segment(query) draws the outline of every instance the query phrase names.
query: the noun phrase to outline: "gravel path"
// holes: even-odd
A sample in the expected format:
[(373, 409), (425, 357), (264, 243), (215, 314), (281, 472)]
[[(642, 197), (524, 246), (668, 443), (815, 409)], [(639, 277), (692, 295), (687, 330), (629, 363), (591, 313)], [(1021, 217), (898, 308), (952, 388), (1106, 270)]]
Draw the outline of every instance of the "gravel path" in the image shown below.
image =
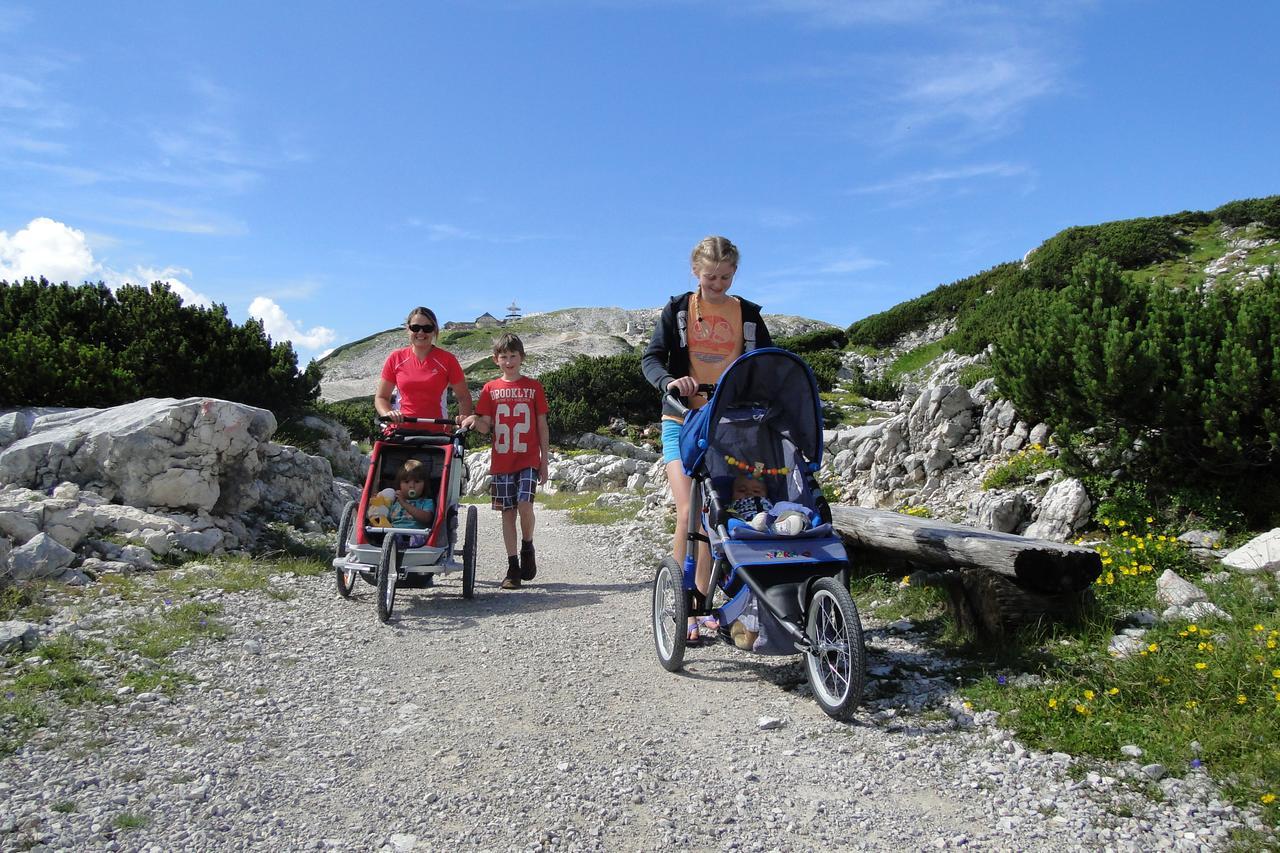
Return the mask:
[[(233, 636), (183, 651), (176, 659), (198, 682), (175, 697), (134, 696), (125, 705), (81, 711), (0, 764), (0, 845), (7, 849), (220, 850), (509, 850), (903, 850), (1217, 849), (1244, 818), (1217, 800), (1204, 774), (1164, 780), (1162, 803), (1137, 793), (1151, 784), (1134, 763), (1092, 773), (1073, 767), (1072, 758), (1027, 752), (987, 719), (974, 720), (948, 690), (950, 664), (906, 634), (867, 622), (871, 669), (867, 705), (848, 726), (828, 720), (809, 695), (798, 658), (756, 658), (725, 645), (690, 651), (685, 674), (667, 674), (655, 660), (649, 622), (650, 568), (619, 552), (620, 528), (583, 527), (550, 510), (538, 515), (539, 577), (522, 591), (499, 591), (504, 561), (496, 513), (480, 508), (480, 575), (475, 600), (462, 600), (456, 574), (430, 590), (402, 591), (390, 626), (377, 622), (371, 587), (358, 581), (353, 600), (335, 594), (332, 577), (277, 579), (294, 596), (285, 601), (259, 593), (219, 594)], [(139, 828), (118, 827), (122, 813), (143, 819)]]

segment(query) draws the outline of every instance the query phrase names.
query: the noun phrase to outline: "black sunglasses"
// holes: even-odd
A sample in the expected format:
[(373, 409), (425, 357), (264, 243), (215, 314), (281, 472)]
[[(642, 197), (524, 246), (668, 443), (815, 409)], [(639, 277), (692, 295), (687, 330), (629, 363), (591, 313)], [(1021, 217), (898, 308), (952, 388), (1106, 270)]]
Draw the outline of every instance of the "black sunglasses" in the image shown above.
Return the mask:
[(408, 328), (411, 332), (418, 333), (432, 333), (436, 331), (436, 326), (431, 324), (425, 324), (421, 325), (417, 324), (408, 324)]

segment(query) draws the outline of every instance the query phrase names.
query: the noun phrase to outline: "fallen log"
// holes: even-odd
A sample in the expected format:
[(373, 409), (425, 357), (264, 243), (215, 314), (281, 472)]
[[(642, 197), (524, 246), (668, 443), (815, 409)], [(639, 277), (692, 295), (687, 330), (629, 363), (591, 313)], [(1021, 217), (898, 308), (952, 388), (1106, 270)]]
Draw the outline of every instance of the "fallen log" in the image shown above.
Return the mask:
[(1092, 549), (1046, 540), (1035, 539), (888, 511), (833, 504), (831, 509), (834, 526), (852, 549), (944, 570), (984, 569), (1007, 577), (1028, 591), (1050, 595), (1087, 590), (1102, 570), (1100, 555)]

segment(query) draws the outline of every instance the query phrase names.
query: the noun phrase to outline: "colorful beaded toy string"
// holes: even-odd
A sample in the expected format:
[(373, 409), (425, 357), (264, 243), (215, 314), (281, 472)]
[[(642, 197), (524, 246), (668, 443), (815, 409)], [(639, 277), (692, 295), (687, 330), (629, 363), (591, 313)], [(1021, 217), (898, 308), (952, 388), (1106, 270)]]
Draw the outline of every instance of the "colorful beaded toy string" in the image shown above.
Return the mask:
[(754, 479), (762, 479), (767, 475), (786, 475), (790, 469), (786, 466), (769, 468), (760, 462), (752, 463), (737, 459), (726, 454), (724, 458), (727, 464), (742, 471), (746, 477)]

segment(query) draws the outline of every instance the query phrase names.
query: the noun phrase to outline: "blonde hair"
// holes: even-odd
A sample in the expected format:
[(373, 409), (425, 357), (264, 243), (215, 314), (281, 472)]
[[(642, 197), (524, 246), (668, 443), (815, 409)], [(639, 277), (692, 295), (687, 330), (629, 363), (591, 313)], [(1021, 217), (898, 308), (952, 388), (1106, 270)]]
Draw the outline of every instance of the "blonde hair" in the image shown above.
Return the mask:
[[(411, 480), (426, 483), (426, 470), (423, 462), (417, 459), (410, 459), (405, 461), (396, 474), (395, 480), (397, 489), (407, 480)], [(423, 313), (419, 311), (417, 313)]]
[(693, 249), (690, 257), (691, 265), (695, 270), (708, 268), (721, 263), (728, 263), (737, 268), (740, 256), (738, 248), (726, 237), (713, 235), (703, 238)]

